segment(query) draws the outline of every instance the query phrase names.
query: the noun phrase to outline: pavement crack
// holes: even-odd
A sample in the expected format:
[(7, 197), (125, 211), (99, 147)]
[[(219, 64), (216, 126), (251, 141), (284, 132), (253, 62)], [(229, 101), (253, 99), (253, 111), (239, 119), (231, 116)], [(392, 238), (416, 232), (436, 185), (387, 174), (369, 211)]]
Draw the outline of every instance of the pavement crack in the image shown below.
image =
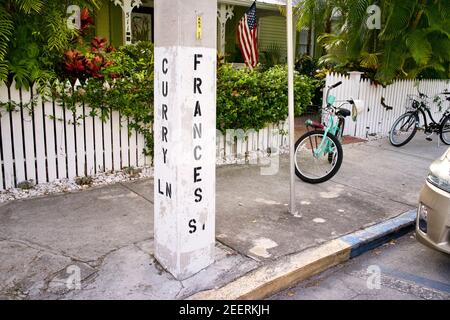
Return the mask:
[(153, 239), (153, 237), (148, 238), (147, 236), (147, 238), (132, 242), (112, 249), (105, 253), (99, 257), (97, 259), (86, 262), (84, 262), (94, 268), (100, 268), (103, 264), (106, 258), (110, 255), (118, 251), (127, 247), (133, 246), (140, 250), (141, 251), (147, 254), (149, 254), (149, 252), (147, 252), (137, 246), (137, 244), (146, 241)]
[(44, 252), (55, 256), (59, 256), (64, 257), (71, 260), (75, 262), (79, 262), (88, 264), (88, 261), (75, 257), (69, 255), (63, 252), (55, 250), (47, 246), (46, 246), (27, 240), (19, 239), (8, 238), (0, 240), (3, 241), (19, 244), (31, 249), (36, 250), (40, 253)]
[(153, 200), (142, 194), (136, 191), (131, 188), (126, 184), (122, 182), (119, 182), (119, 186), (120, 185), (128, 190), (142, 198), (148, 202), (152, 204), (154, 204)]
[(185, 288), (184, 283), (183, 285), (183, 281), (178, 281), (181, 286), (181, 287), (175, 296), (175, 299), (178, 299), (180, 295)]
[(365, 193), (373, 196), (376, 197), (394, 202), (400, 204), (410, 207), (412, 209), (414, 209), (416, 206), (410, 203), (404, 202), (400, 200), (393, 199), (389, 197), (385, 197), (376, 193), (372, 192), (359, 188), (352, 186), (348, 184), (331, 179), (331, 181), (335, 183), (336, 184), (341, 185), (345, 187)]

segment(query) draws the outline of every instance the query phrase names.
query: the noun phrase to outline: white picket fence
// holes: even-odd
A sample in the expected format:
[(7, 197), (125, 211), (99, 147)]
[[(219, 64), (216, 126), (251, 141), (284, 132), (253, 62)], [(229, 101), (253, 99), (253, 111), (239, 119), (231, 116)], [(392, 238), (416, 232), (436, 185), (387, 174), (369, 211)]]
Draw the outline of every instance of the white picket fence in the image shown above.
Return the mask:
[(258, 159), (276, 154), (287, 152), (289, 145), (288, 129), (289, 129), (288, 120), (275, 124), (270, 124), (266, 127), (258, 131), (254, 130), (249, 130), (245, 132), (242, 130), (228, 130), (223, 134), (217, 130), (216, 139), (216, 164), (229, 164), (251, 162)]
[[(144, 137), (133, 129), (129, 135), (128, 124), (129, 120), (116, 111), (112, 112), (110, 117), (105, 123), (98, 117), (90, 115), (91, 109), (88, 105), (78, 105), (75, 114), (54, 101), (45, 101), (35, 93), (24, 90), (16, 90), (14, 84), (10, 88), (0, 84), (0, 102), (13, 101), (21, 105), (10, 112), (4, 107), (0, 107), (0, 190), (16, 187), (21, 181), (32, 180), (37, 183), (44, 183), (66, 178), (70, 179), (80, 176), (93, 175), (100, 172), (115, 171), (128, 167), (151, 166), (151, 159), (143, 154), (145, 143)], [(280, 134), (277, 129), (287, 129), (286, 124), (272, 125), (257, 132), (250, 133), (246, 139), (235, 139), (217, 134), (217, 162), (221, 164), (226, 163), (235, 163), (268, 151), (275, 152), (288, 144), (287, 136)], [(33, 96), (38, 98), (35, 107), (27, 106)]]
[[(370, 80), (362, 79), (359, 73), (353, 73), (346, 75), (332, 73), (327, 75), (326, 82), (326, 86), (342, 81), (342, 85), (332, 91), (332, 95), (336, 96), (337, 101), (353, 99), (363, 101), (364, 107), (358, 115), (356, 122), (349, 118), (347, 120), (344, 135), (349, 135), (364, 139), (387, 136), (394, 121), (402, 114), (406, 111), (406, 107), (407, 97), (409, 94), (418, 95), (418, 89), (430, 97), (434, 97), (440, 93), (446, 91), (450, 91), (450, 80), (399, 80), (390, 85), (383, 87), (379, 85), (372, 84)], [(431, 112), (435, 120), (438, 122), (442, 114), (450, 105), (445, 99), (441, 99), (442, 103), (440, 107), (430, 99)], [(392, 110), (386, 110), (381, 103), (382, 96), (385, 100), (385, 104), (392, 107)], [(345, 107), (351, 110), (351, 106), (347, 105)], [(324, 97), (327, 91), (324, 90)]]

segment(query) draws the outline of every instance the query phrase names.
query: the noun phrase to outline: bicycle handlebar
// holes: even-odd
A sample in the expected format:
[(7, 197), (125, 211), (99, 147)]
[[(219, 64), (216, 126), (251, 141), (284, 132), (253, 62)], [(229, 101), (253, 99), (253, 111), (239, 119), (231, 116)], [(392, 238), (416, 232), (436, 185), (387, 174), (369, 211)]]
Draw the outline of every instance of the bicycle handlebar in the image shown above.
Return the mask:
[(340, 81), (336, 83), (335, 84), (330, 86), (330, 87), (328, 88), (333, 89), (341, 85), (342, 85), (342, 81)]

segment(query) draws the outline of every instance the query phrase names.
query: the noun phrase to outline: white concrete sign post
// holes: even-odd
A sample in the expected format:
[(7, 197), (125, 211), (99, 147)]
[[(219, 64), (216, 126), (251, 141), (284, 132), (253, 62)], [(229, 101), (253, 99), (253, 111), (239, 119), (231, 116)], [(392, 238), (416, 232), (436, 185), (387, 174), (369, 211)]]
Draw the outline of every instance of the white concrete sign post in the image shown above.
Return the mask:
[(155, 255), (160, 264), (178, 279), (186, 279), (214, 262), (215, 236), (215, 198), (216, 96), (216, 66), (217, 2), (208, 0), (155, 0), (155, 47), (154, 74), (155, 78), (154, 165), (155, 172), (154, 185), (154, 227)]

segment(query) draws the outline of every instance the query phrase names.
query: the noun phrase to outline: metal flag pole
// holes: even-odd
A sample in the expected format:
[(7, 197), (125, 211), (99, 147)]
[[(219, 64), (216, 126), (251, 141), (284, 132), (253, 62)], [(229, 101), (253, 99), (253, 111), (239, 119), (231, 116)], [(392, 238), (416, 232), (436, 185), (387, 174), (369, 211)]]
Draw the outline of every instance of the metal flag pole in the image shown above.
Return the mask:
[(293, 33), (293, 17), (292, 0), (287, 0), (287, 49), (288, 71), (288, 102), (289, 124), (289, 135), (290, 157), (290, 195), (289, 212), (296, 217), (302, 217), (296, 209), (295, 198), (295, 161), (295, 130), (294, 107), (294, 66)]

